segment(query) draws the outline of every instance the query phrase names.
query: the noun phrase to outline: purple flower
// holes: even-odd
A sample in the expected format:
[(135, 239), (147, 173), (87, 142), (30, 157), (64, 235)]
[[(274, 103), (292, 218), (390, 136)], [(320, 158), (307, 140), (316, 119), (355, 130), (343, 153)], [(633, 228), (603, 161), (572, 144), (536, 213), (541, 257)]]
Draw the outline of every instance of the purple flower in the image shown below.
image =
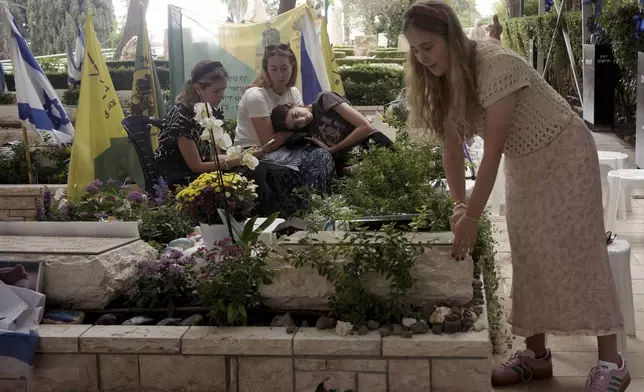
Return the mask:
[(100, 191), (100, 189), (103, 185), (102, 181), (98, 179), (96, 179), (90, 183), (85, 187), (85, 191), (89, 193), (95, 193)]
[(184, 270), (184, 268), (183, 266), (176, 263), (171, 263), (168, 268), (168, 272), (169, 274), (174, 276), (178, 276), (182, 274)]
[(170, 192), (168, 185), (162, 178), (158, 178), (157, 184), (153, 186), (153, 197), (154, 195), (153, 202), (158, 206), (163, 205)]
[(136, 203), (142, 203), (146, 201), (147, 201), (147, 195), (146, 195), (143, 193), (136, 191), (134, 191), (128, 195), (128, 198), (132, 201)]
[(179, 251), (173, 249), (163, 255), (164, 260), (165, 259), (176, 260), (180, 259), (183, 255), (183, 253)]
[(160, 269), (167, 269), (171, 263), (171, 261), (167, 259), (163, 259), (158, 262)]
[(153, 261), (149, 263), (148, 263), (145, 268), (145, 272), (144, 272), (146, 276), (149, 276), (153, 274), (158, 272), (160, 268), (160, 265), (158, 261)]

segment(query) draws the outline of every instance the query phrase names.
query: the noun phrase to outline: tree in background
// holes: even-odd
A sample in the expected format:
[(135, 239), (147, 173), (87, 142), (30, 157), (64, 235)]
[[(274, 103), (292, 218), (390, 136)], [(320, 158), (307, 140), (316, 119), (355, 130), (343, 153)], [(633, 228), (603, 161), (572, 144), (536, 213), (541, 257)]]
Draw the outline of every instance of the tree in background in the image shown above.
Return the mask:
[[(352, 28), (358, 28), (364, 31), (366, 35), (371, 35), (381, 33), (385, 33), (391, 45), (396, 45), (398, 37), (401, 33), (402, 26), (404, 15), (408, 8), (417, 1), (414, 0), (345, 0), (343, 3), (344, 13), (345, 37), (348, 37)], [(464, 27), (468, 27), (473, 25), (475, 20), (482, 17), (476, 7), (476, 0), (446, 0), (446, 2), (452, 6)]]
[[(9, 6), (9, 10), (21, 30), (23, 36), (27, 39), (29, 38), (29, 31), (27, 21), (27, 0), (9, 0), (8, 4)], [(7, 34), (4, 34), (4, 30), (0, 29), (0, 60), (9, 58), (8, 47), (8, 38)], [(6, 21), (4, 14), (2, 12), (2, 24)]]
[(270, 18), (276, 16), (278, 11), (279, 7), (280, 0), (263, 0), (264, 6), (265, 4), (265, 9)]
[(115, 17), (112, 1), (98, 0), (28, 0), (27, 18), (29, 27), (29, 37), (30, 49), (34, 55), (44, 55), (62, 53), (66, 52), (67, 44), (74, 42), (79, 27), (83, 25), (87, 8), (91, 8), (94, 26), (98, 38), (101, 43), (107, 42), (110, 38), (115, 26)]
[(138, 35), (143, 17), (146, 15), (150, 0), (127, 0), (128, 10), (125, 24), (123, 28), (123, 32), (119, 39), (118, 45), (116, 47), (114, 55), (115, 59), (119, 59), (125, 46), (129, 40)]

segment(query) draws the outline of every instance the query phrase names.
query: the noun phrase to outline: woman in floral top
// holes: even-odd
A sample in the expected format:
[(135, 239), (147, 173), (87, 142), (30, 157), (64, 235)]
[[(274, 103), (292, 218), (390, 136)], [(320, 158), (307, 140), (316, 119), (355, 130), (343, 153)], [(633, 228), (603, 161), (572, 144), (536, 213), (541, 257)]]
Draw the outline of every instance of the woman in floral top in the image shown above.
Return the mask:
[[(201, 102), (209, 103), (214, 108), (218, 107), (224, 95), (227, 85), (228, 74), (220, 62), (212, 61), (202, 61), (195, 66), (191, 72), (191, 77), (185, 84), (183, 90), (176, 99), (176, 103), (170, 110), (166, 116), (164, 125), (159, 138), (159, 147), (155, 154), (158, 173), (171, 185), (186, 184), (202, 173), (216, 171), (218, 166), (211, 159), (210, 141), (200, 139), (204, 129), (194, 120), (195, 114), (194, 107), (196, 103)], [(219, 167), (225, 171), (241, 165), (241, 158), (231, 159), (226, 155), (219, 153)], [(223, 119), (223, 115), (220, 110), (215, 109), (213, 115), (216, 119)], [(264, 149), (257, 149), (253, 154), (258, 157), (264, 154)]]

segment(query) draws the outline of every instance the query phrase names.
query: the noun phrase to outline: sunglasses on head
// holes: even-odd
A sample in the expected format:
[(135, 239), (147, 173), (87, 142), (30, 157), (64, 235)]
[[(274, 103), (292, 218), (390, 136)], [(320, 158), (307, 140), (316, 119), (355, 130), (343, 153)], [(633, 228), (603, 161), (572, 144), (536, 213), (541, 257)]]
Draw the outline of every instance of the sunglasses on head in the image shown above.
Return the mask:
[(277, 50), (286, 50), (284, 51), (290, 50), (290, 46), (291, 45), (282, 43), (283, 44), (273, 45), (267, 45), (265, 48), (265, 52), (273, 52)]

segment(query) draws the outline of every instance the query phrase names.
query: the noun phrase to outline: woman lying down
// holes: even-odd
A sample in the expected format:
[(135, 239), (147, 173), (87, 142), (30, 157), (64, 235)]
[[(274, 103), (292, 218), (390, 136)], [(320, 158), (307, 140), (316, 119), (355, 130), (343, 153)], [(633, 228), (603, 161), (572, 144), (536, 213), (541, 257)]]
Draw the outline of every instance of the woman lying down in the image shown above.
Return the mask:
[(370, 141), (379, 147), (393, 148), (393, 143), (388, 137), (373, 128), (368, 120), (348, 103), (346, 99), (333, 92), (322, 91), (310, 106), (300, 106), (293, 104), (279, 105), (272, 110), (271, 121), (275, 131), (296, 131), (286, 144), (292, 146), (304, 144), (311, 142), (331, 153), (334, 159), (338, 175), (351, 173), (352, 168), (349, 164), (349, 153), (353, 147), (360, 145), (367, 147)]

